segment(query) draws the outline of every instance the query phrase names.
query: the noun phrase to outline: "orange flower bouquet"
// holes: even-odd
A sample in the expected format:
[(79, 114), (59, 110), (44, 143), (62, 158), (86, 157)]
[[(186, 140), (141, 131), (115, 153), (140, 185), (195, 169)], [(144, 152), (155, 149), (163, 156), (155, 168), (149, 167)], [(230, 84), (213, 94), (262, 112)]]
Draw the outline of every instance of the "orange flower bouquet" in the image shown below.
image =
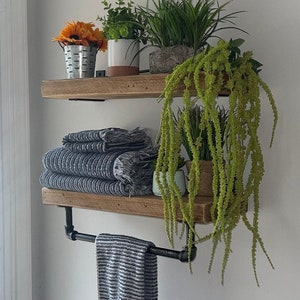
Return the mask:
[(96, 46), (100, 51), (104, 52), (107, 48), (107, 40), (104, 36), (103, 32), (96, 28), (94, 29), (95, 25), (92, 23), (87, 23), (79, 21), (75, 22), (67, 22), (66, 27), (62, 29), (57, 37), (52, 38), (52, 41), (58, 41), (62, 47), (68, 45)]
[(77, 78), (94, 77), (96, 56), (98, 50), (105, 52), (107, 48), (107, 40), (104, 36), (103, 32), (96, 28), (94, 29), (95, 25), (92, 23), (87, 23), (78, 21), (76, 22), (72, 21), (67, 23), (66, 27), (62, 29), (57, 37), (52, 38), (52, 41), (58, 42), (63, 49), (65, 56), (66, 69), (68, 78)]

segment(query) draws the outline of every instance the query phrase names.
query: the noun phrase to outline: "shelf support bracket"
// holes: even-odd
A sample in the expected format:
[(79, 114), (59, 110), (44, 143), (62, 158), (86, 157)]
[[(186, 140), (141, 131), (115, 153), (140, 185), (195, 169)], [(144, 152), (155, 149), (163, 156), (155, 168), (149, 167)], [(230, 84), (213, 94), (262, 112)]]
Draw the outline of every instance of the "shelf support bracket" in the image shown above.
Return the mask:
[[(157, 247), (149, 247), (148, 252), (156, 255), (176, 259), (182, 262), (189, 262), (194, 260), (196, 256), (197, 250), (196, 245), (193, 245), (190, 255), (186, 246), (184, 250), (178, 251), (176, 250)], [(75, 230), (74, 229), (72, 211), (72, 207), (65, 207), (66, 217), (65, 233), (70, 240), (75, 241), (77, 240), (94, 243), (97, 236), (89, 234), (81, 233)], [(186, 233), (188, 238), (189, 233), (189, 229), (187, 225), (187, 231)], [(194, 242), (194, 236), (193, 239)]]

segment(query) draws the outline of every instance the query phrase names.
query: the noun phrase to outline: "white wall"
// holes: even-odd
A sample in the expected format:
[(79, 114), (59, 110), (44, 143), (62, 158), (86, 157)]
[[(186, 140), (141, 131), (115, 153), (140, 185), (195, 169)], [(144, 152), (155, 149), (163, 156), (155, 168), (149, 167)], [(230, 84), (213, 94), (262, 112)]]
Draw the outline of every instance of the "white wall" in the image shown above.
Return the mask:
[[(221, 250), (218, 254), (212, 274), (207, 274), (207, 269), (211, 246), (209, 242), (198, 246), (198, 254), (193, 266), (194, 274), (190, 274), (187, 265), (165, 258), (159, 258), (159, 299), (182, 299), (197, 300), (201, 299), (226, 300), (280, 299), (291, 300), (297, 299), (298, 285), (300, 274), (300, 261), (298, 257), (300, 247), (299, 194), (300, 163), (299, 154), (300, 141), (298, 117), (300, 113), (300, 79), (298, 74), (300, 42), (298, 36), (300, 21), (299, 15), (300, 3), (296, 0), (235, 0), (229, 7), (248, 11), (238, 19), (238, 25), (249, 32), (249, 36), (243, 36), (246, 40), (245, 49), (253, 49), (256, 58), (264, 63), (262, 75), (273, 91), (279, 110), (279, 123), (273, 148), (269, 149), (268, 145), (271, 131), (272, 117), (267, 101), (263, 105), (261, 135), (261, 141), (265, 157), (265, 175), (261, 188), (261, 204), (260, 229), (267, 248), (276, 268), (272, 270), (259, 250), (257, 257), (258, 272), (262, 287), (257, 289), (251, 267), (251, 237), (241, 224), (235, 232), (231, 257), (226, 274), (224, 287), (220, 285)], [(115, 100), (102, 103), (82, 102), (71, 102), (60, 100), (45, 100), (40, 97), (40, 80), (45, 79), (65, 78), (63, 54), (59, 46), (51, 41), (68, 20), (95, 21), (98, 14), (102, 14), (100, 0), (62, 0), (42, 1), (29, 0), (29, 23), (31, 50), (30, 54), (31, 70), (31, 93), (32, 97), (31, 110), (33, 189), (32, 221), (33, 225), (33, 286), (34, 300), (57, 300), (96, 299), (96, 277), (94, 244), (80, 242), (71, 242), (64, 237), (64, 210), (56, 207), (42, 207), (38, 175), (41, 170), (41, 155), (49, 149), (61, 145), (61, 138), (67, 133), (84, 129), (118, 126), (130, 129), (141, 125), (151, 129), (151, 134), (155, 137), (160, 117), (160, 104), (151, 99), (131, 100)], [(75, 225), (79, 231), (95, 234), (105, 232), (125, 234), (151, 240), (158, 246), (168, 247), (162, 220), (83, 210), (74, 210)], [(98, 54), (98, 68), (104, 68), (106, 64), (106, 55)], [(210, 229), (209, 225), (196, 227), (203, 233)], [(234, 36), (241, 36), (235, 32)], [(141, 0), (136, 3), (146, 2)]]

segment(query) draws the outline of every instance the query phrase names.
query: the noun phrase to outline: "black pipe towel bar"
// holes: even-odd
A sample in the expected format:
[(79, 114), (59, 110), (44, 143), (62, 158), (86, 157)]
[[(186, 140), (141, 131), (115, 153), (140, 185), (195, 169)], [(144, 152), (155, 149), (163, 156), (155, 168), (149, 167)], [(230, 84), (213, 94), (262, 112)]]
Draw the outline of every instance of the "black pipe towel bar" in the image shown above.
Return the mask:
[[(154, 254), (160, 256), (176, 259), (182, 262), (187, 262), (192, 261), (196, 258), (197, 249), (193, 244), (191, 252), (189, 257), (187, 246), (181, 251), (170, 249), (155, 247), (149, 247), (148, 253)], [(65, 207), (66, 217), (65, 233), (70, 240), (75, 241), (77, 240), (94, 243), (97, 236), (78, 232), (74, 230), (73, 220), (72, 213), (72, 207)], [(187, 238), (189, 233), (189, 229), (187, 225)]]

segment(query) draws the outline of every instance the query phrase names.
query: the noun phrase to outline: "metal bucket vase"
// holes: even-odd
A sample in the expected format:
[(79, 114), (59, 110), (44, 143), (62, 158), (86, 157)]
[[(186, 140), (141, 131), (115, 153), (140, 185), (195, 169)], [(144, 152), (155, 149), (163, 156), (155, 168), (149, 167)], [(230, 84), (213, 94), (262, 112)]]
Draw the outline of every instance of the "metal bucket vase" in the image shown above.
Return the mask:
[(95, 69), (96, 55), (98, 50), (97, 47), (78, 45), (68, 45), (64, 47), (65, 60), (67, 75), (68, 79), (77, 78), (85, 78), (94, 77)]

